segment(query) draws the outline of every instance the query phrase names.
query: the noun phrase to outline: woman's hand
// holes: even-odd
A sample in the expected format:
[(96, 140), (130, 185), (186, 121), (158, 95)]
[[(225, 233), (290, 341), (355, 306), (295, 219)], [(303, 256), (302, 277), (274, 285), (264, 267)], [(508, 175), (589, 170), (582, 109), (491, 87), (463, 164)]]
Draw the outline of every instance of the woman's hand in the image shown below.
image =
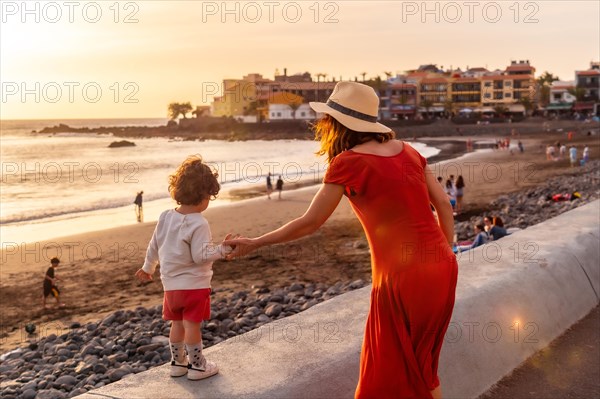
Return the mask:
[(143, 282), (152, 281), (153, 279), (152, 275), (148, 273), (147, 273), (142, 269), (140, 268), (135, 274), (135, 275), (139, 280)]
[(239, 235), (232, 239), (226, 239), (223, 243), (223, 245), (231, 246), (233, 250), (224, 259), (230, 260), (234, 258), (246, 255), (257, 249), (261, 246), (256, 238), (252, 238), (240, 237)]

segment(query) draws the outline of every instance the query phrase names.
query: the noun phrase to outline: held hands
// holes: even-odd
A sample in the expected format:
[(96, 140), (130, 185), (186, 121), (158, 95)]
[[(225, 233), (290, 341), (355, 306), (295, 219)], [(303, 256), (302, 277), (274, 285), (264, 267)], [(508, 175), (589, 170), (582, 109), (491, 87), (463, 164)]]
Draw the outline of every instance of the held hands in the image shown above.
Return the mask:
[(135, 274), (135, 275), (139, 280), (143, 282), (152, 281), (153, 279), (152, 275), (147, 273), (142, 269), (140, 268)]
[(240, 257), (246, 255), (262, 246), (259, 244), (257, 239), (241, 237), (237, 235), (232, 239), (228, 239), (227, 236), (224, 242), (223, 240), (223, 246), (227, 245), (232, 247), (232, 251), (228, 253), (225, 259), (230, 260), (234, 258)]

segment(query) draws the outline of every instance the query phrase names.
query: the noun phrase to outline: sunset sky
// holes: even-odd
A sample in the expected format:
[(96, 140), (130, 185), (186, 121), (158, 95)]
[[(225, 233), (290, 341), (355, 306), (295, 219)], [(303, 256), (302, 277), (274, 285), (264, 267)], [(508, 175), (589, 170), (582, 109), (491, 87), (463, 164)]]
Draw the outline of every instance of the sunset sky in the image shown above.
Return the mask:
[[(538, 75), (547, 70), (565, 80), (574, 80), (574, 70), (588, 69), (590, 61), (600, 59), (600, 1), (534, 1), (426, 2), (429, 14), (424, 13), (422, 2), (393, 1), (383, 2), (351, 1), (320, 2), (310, 1), (287, 2), (283, 1), (227, 2), (227, 14), (222, 2), (180, 1), (111, 1), (47, 2), (29, 1), (27, 14), (20, 1), (0, 1), (2, 9), (0, 75), (2, 83), (1, 119), (13, 119), (165, 117), (168, 102), (189, 101), (194, 105), (208, 104), (213, 96), (202, 87), (220, 85), (223, 78), (238, 78), (253, 71), (271, 79), (275, 71), (327, 73), (329, 77), (351, 79), (367, 71), (367, 76), (384, 75), (384, 71), (399, 72), (431, 62), (439, 66), (504, 68), (513, 60), (530, 60)], [(23, 99), (23, 89), (29, 90)]]

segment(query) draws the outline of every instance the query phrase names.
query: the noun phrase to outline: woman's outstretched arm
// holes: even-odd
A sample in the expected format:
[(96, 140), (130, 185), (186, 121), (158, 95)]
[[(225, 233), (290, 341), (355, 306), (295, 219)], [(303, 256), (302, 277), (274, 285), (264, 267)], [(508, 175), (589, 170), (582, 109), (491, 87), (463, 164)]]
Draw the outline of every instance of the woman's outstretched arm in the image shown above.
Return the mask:
[(449, 244), (452, 245), (454, 240), (454, 220), (452, 207), (449, 201), (448, 195), (444, 191), (442, 187), (436, 179), (433, 173), (427, 165), (425, 171), (426, 181), (431, 202), (437, 213), (440, 226)]
[(233, 252), (227, 257), (229, 259), (246, 254), (263, 246), (291, 241), (313, 233), (326, 221), (336, 208), (340, 201), (344, 191), (344, 187), (340, 185), (330, 184), (323, 184), (314, 197), (307, 211), (300, 217), (291, 221), (278, 229), (256, 238), (241, 238), (223, 241), (223, 245), (229, 245), (235, 248)]

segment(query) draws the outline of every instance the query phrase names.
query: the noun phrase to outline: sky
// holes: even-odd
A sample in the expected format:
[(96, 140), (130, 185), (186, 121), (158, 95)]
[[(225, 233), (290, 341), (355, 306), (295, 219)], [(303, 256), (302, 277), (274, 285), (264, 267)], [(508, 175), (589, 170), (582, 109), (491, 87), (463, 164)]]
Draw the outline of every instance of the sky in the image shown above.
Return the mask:
[(259, 73), (272, 80), (275, 71), (326, 73), (329, 79), (353, 79), (365, 72), (367, 77), (385, 76), (384, 72), (398, 73), (431, 63), (447, 68), (484, 66), (490, 69), (504, 69), (513, 60), (528, 60), (536, 69), (536, 76), (548, 70), (563, 80), (574, 80), (574, 71), (589, 69), (589, 62), (600, 60), (600, 1), (311, 1), (96, 1), (0, 1), (1, 11), (0, 41), (1, 119), (49, 119), (166, 117), (169, 102), (191, 102), (194, 106), (208, 104), (219, 91), (224, 78), (240, 78), (249, 73)]

